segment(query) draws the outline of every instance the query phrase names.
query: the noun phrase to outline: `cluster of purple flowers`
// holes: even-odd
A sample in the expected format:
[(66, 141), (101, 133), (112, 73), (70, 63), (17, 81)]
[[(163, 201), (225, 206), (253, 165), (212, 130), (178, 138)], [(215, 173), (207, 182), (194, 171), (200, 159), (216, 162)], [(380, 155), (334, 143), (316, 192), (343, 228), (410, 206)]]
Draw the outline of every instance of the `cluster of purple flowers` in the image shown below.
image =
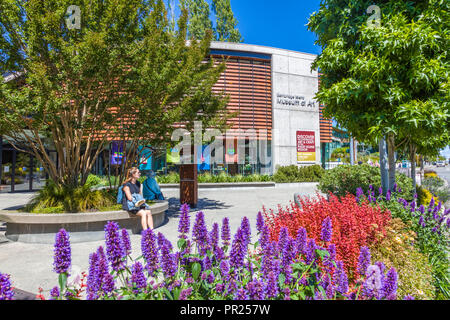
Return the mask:
[(68, 274), (71, 263), (71, 249), (70, 245), (69, 236), (65, 229), (61, 229), (55, 236), (54, 253), (54, 271), (59, 274), (66, 273)]
[(397, 286), (398, 288), (397, 280), (398, 276), (395, 268), (392, 268), (387, 271), (386, 275), (384, 274), (385, 266), (382, 262), (376, 262), (375, 264), (371, 264), (370, 250), (366, 247), (362, 247), (360, 253), (358, 265), (358, 273), (363, 277), (362, 284), (361, 296), (366, 299), (375, 299), (379, 300), (383, 299), (390, 300), (395, 300), (397, 297)]
[(415, 199), (410, 202), (402, 198), (398, 198), (397, 201), (402, 204), (405, 209), (411, 212), (413, 218), (418, 219), (418, 225), (424, 229), (430, 229), (433, 233), (437, 233), (439, 235), (443, 234), (445, 228), (450, 228), (449, 217), (450, 209), (442, 210), (442, 201), (436, 204), (434, 198), (432, 198), (428, 206), (420, 205), (418, 208)]
[(8, 274), (4, 274), (0, 272), (0, 300), (12, 300), (14, 296), (14, 292), (11, 286), (10, 277)]
[[(221, 228), (216, 222), (208, 232), (202, 211), (197, 212), (192, 232), (192, 239), (188, 239), (190, 221), (188, 205), (181, 207), (181, 214), (178, 230), (181, 234), (178, 245), (180, 250), (176, 252), (168, 239), (161, 233), (155, 234), (154, 230), (148, 229), (142, 232), (141, 247), (143, 263), (134, 260), (128, 269), (127, 255), (131, 260), (131, 249), (128, 232), (122, 228), (121, 232), (116, 222), (108, 222), (105, 227), (106, 255), (102, 246), (89, 256), (89, 269), (86, 292), (86, 299), (110, 299), (126, 296), (156, 299), (172, 298), (177, 299), (289, 299), (293, 297), (304, 299), (330, 299), (339, 298), (354, 299), (356, 295), (355, 290), (349, 286), (348, 278), (342, 261), (336, 261), (336, 246), (332, 242), (333, 226), (330, 218), (323, 219), (321, 239), (318, 243), (313, 239), (309, 238), (305, 229), (301, 227), (293, 239), (286, 228), (281, 229), (277, 241), (271, 240), (269, 228), (265, 224), (260, 212), (257, 216), (258, 241), (255, 246), (256, 250), (251, 250), (251, 230), (248, 218), (244, 216), (231, 242), (229, 220), (224, 217)], [(361, 279), (362, 297), (367, 299), (396, 298), (397, 275), (394, 269), (389, 270), (384, 277), (384, 267), (377, 264), (371, 265), (369, 248), (362, 247), (360, 256), (358, 270)], [(68, 256), (61, 253), (60, 260), (64, 258), (63, 268), (57, 270), (67, 270), (70, 266), (70, 247)], [(57, 236), (58, 248), (63, 247), (69, 236), (64, 232)], [(59, 289), (55, 287), (51, 292), (51, 296), (57, 299), (60, 295)], [(117, 284), (119, 280), (123, 281), (121, 286)]]

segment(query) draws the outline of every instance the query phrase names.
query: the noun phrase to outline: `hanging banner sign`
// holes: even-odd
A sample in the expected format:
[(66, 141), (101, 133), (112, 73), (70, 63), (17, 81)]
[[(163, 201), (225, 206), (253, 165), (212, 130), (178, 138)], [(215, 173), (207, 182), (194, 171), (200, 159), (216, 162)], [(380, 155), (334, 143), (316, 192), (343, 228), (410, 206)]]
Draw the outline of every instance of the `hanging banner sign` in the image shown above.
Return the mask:
[(316, 162), (315, 143), (315, 131), (296, 131), (297, 151), (297, 162)]
[(119, 142), (113, 141), (111, 145), (111, 165), (121, 165), (124, 160), (124, 147), (123, 149), (124, 144), (121, 142)]

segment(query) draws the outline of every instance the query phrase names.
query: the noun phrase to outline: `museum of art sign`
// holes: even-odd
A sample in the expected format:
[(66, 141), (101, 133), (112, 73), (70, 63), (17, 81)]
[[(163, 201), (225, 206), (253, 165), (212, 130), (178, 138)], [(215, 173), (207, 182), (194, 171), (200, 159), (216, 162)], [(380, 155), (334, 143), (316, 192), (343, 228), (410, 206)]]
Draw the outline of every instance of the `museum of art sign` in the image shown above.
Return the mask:
[(305, 96), (299, 95), (293, 95), (287, 94), (277, 93), (276, 98), (276, 104), (279, 106), (297, 107), (301, 107), (305, 109), (315, 110), (317, 106), (317, 102), (313, 100), (307, 100), (306, 101)]

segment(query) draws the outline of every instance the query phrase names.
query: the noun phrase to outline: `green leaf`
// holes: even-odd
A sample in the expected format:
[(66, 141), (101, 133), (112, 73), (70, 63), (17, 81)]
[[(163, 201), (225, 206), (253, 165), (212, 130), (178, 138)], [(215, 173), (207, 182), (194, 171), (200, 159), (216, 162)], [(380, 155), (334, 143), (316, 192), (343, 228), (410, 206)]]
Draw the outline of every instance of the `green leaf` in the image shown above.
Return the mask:
[(282, 287), (284, 286), (284, 283), (286, 279), (285, 275), (282, 273), (280, 273), (278, 278), (279, 286)]
[(67, 285), (67, 273), (63, 273), (59, 274), (59, 279), (58, 277), (60, 290), (61, 295), (65, 289)]
[(177, 245), (179, 249), (180, 250), (184, 250), (186, 245), (186, 240), (184, 238), (180, 238), (177, 243)]
[(192, 275), (195, 281), (196, 280), (197, 280), (200, 274), (201, 270), (201, 265), (197, 262), (196, 262), (192, 264)]

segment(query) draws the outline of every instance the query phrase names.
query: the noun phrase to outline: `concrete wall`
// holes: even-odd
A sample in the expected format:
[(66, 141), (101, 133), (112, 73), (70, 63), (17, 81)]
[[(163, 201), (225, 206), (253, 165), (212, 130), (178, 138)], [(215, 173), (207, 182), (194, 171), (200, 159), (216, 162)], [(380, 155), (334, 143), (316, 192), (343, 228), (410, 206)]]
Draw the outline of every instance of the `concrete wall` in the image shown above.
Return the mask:
[[(283, 166), (294, 164), (303, 165), (320, 164), (320, 139), (319, 104), (313, 98), (318, 90), (318, 74), (317, 69), (311, 72), (310, 67), (317, 55), (261, 46), (244, 44), (220, 42), (212, 42), (211, 49), (230, 50), (267, 54), (272, 55), (272, 109), (273, 113), (272, 154), (272, 171), (274, 173), (277, 165)], [(313, 162), (297, 164), (297, 156), (296, 131), (315, 131), (315, 146), (316, 158)], [(281, 94), (281, 102), (279, 99)]]

